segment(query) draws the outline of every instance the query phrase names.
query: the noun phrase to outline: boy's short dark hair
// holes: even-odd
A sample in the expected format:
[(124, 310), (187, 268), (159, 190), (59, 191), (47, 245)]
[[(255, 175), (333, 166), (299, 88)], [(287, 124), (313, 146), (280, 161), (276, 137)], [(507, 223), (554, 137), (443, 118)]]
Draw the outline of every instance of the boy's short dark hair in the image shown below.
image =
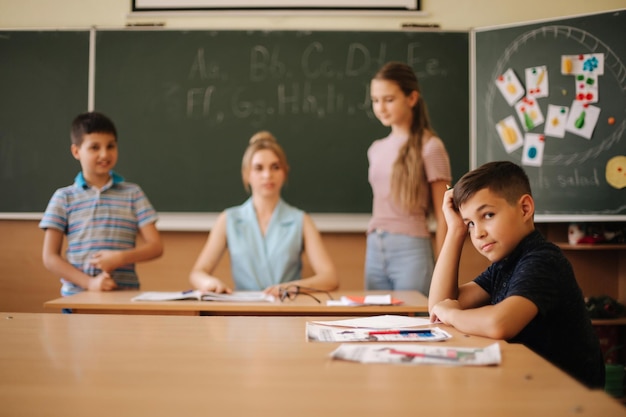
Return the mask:
[(515, 163), (508, 161), (496, 161), (486, 163), (479, 167), (465, 174), (454, 186), (454, 194), (453, 192), (454, 203), (457, 208), (468, 200), (479, 191), (483, 189), (488, 189), (492, 192), (503, 198), (510, 204), (515, 204), (523, 194), (528, 194), (532, 196), (531, 189), (528, 177), (523, 169)]
[(79, 147), (82, 143), (85, 135), (93, 133), (109, 133), (113, 135), (117, 142), (117, 132), (114, 123), (108, 117), (101, 113), (97, 112), (87, 112), (78, 115), (73, 121), (71, 127), (71, 143)]

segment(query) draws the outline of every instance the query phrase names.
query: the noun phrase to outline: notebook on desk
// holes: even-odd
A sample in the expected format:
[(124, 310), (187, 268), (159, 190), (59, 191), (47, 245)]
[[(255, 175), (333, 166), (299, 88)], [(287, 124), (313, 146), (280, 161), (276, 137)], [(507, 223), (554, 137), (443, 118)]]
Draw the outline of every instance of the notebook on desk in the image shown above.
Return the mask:
[(211, 301), (236, 302), (270, 302), (274, 301), (274, 297), (261, 291), (236, 291), (232, 293), (215, 293), (213, 292), (203, 293), (197, 290), (186, 290), (188, 291), (170, 292), (163, 292), (159, 291), (145, 292), (137, 296), (132, 298), (132, 301), (165, 301), (188, 300)]

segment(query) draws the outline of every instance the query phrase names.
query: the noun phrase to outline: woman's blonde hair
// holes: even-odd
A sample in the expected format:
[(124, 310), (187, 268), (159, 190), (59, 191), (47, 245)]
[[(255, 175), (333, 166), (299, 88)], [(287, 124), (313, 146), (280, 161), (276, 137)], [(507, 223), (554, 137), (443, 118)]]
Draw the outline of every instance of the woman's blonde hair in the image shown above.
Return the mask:
[(267, 131), (259, 131), (252, 136), (249, 141), (249, 144), (244, 153), (242, 160), (242, 179), (244, 187), (249, 194), (250, 192), (250, 187), (248, 179), (251, 167), (253, 155), (258, 151), (263, 150), (270, 150), (278, 157), (279, 163), (285, 174), (285, 179), (286, 179), (289, 171), (289, 167), (285, 153), (282, 147), (278, 143), (274, 135)]
[(405, 95), (409, 96), (415, 90), (418, 94), (417, 102), (413, 107), (413, 115), (410, 130), (410, 137), (400, 150), (397, 158), (393, 165), (391, 181), (391, 194), (393, 199), (406, 212), (414, 211), (423, 192), (423, 185), (426, 181), (422, 155), (422, 148), (424, 141), (424, 135), (427, 131), (434, 134), (431, 125), (426, 104), (421, 95), (420, 87), (416, 76), (412, 68), (403, 62), (388, 62), (375, 75), (372, 79), (389, 81), (396, 83)]

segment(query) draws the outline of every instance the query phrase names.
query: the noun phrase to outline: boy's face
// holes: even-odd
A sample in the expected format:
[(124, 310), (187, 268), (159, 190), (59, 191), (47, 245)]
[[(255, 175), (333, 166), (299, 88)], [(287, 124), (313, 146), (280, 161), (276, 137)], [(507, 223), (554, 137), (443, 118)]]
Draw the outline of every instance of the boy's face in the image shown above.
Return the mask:
[(98, 132), (84, 135), (81, 146), (71, 145), (72, 156), (80, 162), (83, 174), (88, 182), (91, 182), (98, 178), (108, 178), (110, 170), (112, 170), (116, 164), (118, 157), (118, 151), (117, 142), (115, 136), (109, 133), (96, 133)]
[(534, 205), (529, 195), (522, 196), (515, 205), (511, 205), (503, 198), (487, 189), (482, 189), (459, 207), (460, 214), (464, 222), (468, 227), (468, 231), (474, 246), (480, 253), (492, 262), (500, 261), (511, 253), (523, 238), (534, 228), (532, 220), (534, 211)]

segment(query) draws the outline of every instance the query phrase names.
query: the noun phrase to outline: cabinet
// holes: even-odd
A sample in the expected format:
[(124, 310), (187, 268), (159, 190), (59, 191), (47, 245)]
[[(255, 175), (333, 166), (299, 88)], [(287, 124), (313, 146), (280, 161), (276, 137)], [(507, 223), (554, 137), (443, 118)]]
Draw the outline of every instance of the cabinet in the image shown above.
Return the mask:
[(558, 245), (572, 264), (578, 282), (585, 296), (609, 295), (622, 303), (626, 304), (626, 244), (585, 244), (569, 245), (568, 240), (568, 223), (539, 223), (535, 226), (548, 240)]

